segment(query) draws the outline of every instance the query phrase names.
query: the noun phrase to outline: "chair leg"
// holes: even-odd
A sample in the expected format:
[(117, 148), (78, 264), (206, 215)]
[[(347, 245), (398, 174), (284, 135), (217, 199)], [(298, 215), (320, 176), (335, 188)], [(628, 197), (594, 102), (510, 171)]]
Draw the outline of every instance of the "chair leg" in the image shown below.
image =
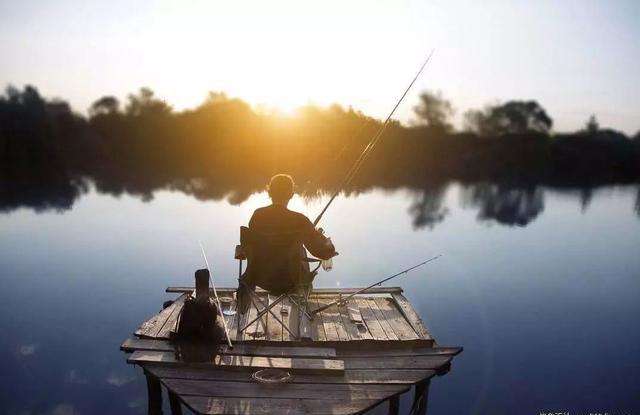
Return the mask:
[[(287, 330), (292, 337), (292, 338), (296, 339), (298, 338), (289, 328), (271, 309), (277, 302), (273, 302), (272, 307), (270, 307), (263, 303), (262, 301), (257, 294), (252, 291), (249, 291), (250, 293), (257, 302), (261, 305), (263, 309), (266, 309), (268, 313), (269, 313)], [(240, 331), (244, 331), (251, 323), (247, 325)], [(284, 298), (284, 296), (280, 297)]]
[(301, 301), (300, 303), (298, 302), (291, 296), (287, 294), (287, 296), (291, 302), (295, 304), (298, 308), (300, 310), (311, 320), (312, 318), (308, 311), (307, 312), (306, 301), (305, 299), (304, 305)]
[(257, 317), (256, 317), (245, 325), (245, 327), (240, 331), (243, 331), (259, 319), (265, 314), (272, 308), (276, 305), (283, 299), (284, 295), (282, 295), (277, 298), (275, 302), (267, 306), (261, 310), (260, 311), (254, 302), (254, 305), (258, 311)]

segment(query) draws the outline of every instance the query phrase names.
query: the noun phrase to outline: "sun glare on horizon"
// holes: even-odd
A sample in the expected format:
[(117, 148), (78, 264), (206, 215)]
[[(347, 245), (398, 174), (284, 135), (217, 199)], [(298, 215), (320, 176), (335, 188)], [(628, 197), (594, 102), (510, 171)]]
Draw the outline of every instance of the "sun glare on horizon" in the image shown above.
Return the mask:
[[(403, 122), (409, 121), (420, 90), (440, 90), (455, 105), (458, 124), (464, 111), (483, 107), (489, 103), (514, 99), (536, 99), (555, 116), (554, 127), (563, 132), (580, 128), (593, 112), (604, 125), (635, 133), (640, 109), (637, 76), (639, 53), (634, 15), (636, 7), (626, 2), (577, 4), (550, 2), (513, 3), (460, 1), (438, 3), (413, 0), (371, 2), (363, 0), (311, 3), (288, 0), (234, 2), (200, 1), (186, 3), (162, 1), (156, 3), (115, 1), (88, 5), (66, 0), (34, 6), (17, 2), (4, 4), (0, 16), (0, 52), (6, 57), (0, 70), (0, 80), (5, 85), (34, 85), (46, 96), (68, 100), (76, 111), (85, 112), (100, 96), (113, 95), (122, 100), (145, 85), (178, 111), (202, 104), (209, 91), (223, 92), (257, 107), (274, 108), (288, 116), (305, 104), (350, 106), (378, 119), (385, 117), (431, 48), (437, 49), (434, 58), (395, 116)], [(593, 55), (596, 47), (602, 56)]]

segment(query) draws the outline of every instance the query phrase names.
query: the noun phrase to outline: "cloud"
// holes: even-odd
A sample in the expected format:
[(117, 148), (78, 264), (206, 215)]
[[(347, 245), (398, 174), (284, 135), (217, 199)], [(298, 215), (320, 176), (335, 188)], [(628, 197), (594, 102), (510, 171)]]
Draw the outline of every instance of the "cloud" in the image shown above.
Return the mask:
[(147, 400), (145, 397), (139, 397), (135, 399), (130, 401), (129, 401), (127, 405), (128, 407), (136, 412), (141, 413), (145, 412), (146, 408)]
[(74, 369), (69, 369), (69, 370), (65, 376), (65, 383), (72, 384), (86, 384), (88, 383), (87, 379), (83, 377)]
[(36, 350), (38, 346), (34, 344), (29, 344), (31, 345), (23, 345), (19, 347), (19, 351), (20, 355), (24, 356), (28, 356), (33, 354)]
[(115, 374), (111, 374), (107, 379), (106, 382), (117, 387), (120, 387), (129, 383), (135, 380), (135, 377), (131, 376), (124, 376)]
[(67, 403), (63, 403), (56, 406), (51, 410), (50, 415), (81, 415), (78, 411), (74, 409), (73, 405)]

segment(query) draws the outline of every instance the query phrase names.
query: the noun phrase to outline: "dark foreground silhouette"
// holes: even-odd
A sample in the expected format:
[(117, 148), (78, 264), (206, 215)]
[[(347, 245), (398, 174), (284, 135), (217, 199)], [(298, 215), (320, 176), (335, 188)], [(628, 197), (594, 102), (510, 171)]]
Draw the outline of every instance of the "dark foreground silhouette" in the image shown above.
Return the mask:
[[(223, 94), (211, 94), (205, 102), (193, 110), (176, 111), (144, 87), (138, 94), (130, 95), (123, 109), (114, 97), (102, 97), (91, 106), (88, 117), (77, 115), (65, 101), (43, 99), (34, 87), (25, 87), (22, 91), (10, 87), (0, 99), (0, 212), (26, 207), (37, 211), (69, 209), (93, 182), (99, 192), (117, 195), (127, 192), (148, 201), (157, 189), (176, 189), (202, 200), (227, 198), (231, 203), (241, 203), (255, 192), (263, 190), (266, 179), (279, 170), (292, 173), (305, 197), (314, 197), (334, 189), (382, 122), (356, 111), (335, 106), (301, 108), (296, 116), (287, 118), (254, 110), (241, 100), (228, 98)], [(355, 194), (375, 188), (390, 189), (407, 188), (417, 195), (410, 209), (416, 227), (432, 226), (447, 216), (441, 200), (449, 183), (455, 182), (463, 185), (465, 202), (479, 208), (479, 219), (492, 219), (508, 225), (526, 225), (544, 209), (541, 187), (580, 190), (585, 207), (593, 190), (600, 186), (640, 183), (640, 137), (630, 138), (619, 132), (600, 128), (593, 117), (583, 130), (568, 134), (551, 134), (552, 120), (535, 101), (514, 101), (466, 114), (468, 131), (455, 133), (448, 120), (453, 108), (442, 96), (424, 93), (415, 111), (419, 122), (410, 128), (394, 122), (345, 193)], [(640, 191), (635, 206), (640, 216)]]

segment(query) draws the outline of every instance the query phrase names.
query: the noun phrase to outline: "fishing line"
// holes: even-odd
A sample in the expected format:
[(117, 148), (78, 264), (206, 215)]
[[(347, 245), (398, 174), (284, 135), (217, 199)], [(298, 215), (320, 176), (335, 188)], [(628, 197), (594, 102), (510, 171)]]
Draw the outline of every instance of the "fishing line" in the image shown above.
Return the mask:
[(313, 223), (316, 227), (322, 217), (339, 193), (349, 184), (377, 143), (386, 129), (392, 117), (396, 110), (418, 78), (430, 60), (435, 50), (432, 49), (417, 73), (389, 114), (386, 119), (364, 149), (347, 174), (341, 184), (332, 195), (330, 199), (317, 217)]

